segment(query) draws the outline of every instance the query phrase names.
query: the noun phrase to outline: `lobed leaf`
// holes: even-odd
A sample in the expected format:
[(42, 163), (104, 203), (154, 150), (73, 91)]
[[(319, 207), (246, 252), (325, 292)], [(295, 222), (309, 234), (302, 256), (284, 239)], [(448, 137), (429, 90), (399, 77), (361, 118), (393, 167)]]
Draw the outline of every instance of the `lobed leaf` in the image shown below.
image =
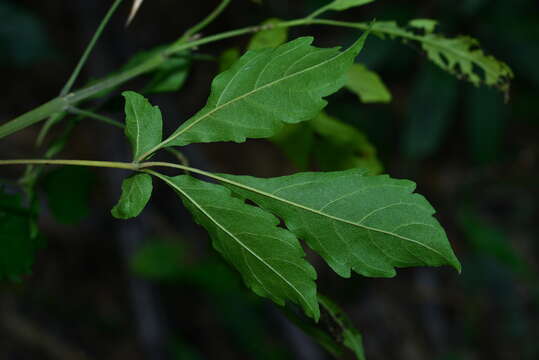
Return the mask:
[(230, 191), (222, 186), (201, 181), (186, 175), (171, 178), (159, 175), (164, 181), (178, 192), (187, 208), (191, 211), (197, 223), (206, 228), (212, 238), (214, 248), (240, 272), (247, 286), (260, 296), (269, 298), (281, 305), (289, 300), (302, 306), (307, 315), (316, 320), (320, 317), (316, 294), (316, 271), (304, 258), (305, 254), (297, 238), (289, 231), (278, 227), (279, 221), (276, 217), (261, 209), (247, 204), (238, 198), (232, 197)]
[(152, 106), (147, 99), (133, 91), (127, 91), (122, 94), (125, 99), (126, 126), (125, 133), (131, 144), (134, 159), (137, 159), (148, 151), (152, 149), (161, 142), (162, 136), (162, 116), (158, 106)]
[(365, 32), (362, 37), (347, 50), (340, 52), (337, 48), (323, 49), (310, 46), (314, 38), (302, 37), (273, 49), (265, 49), (246, 52), (235, 65), (215, 78), (212, 84), (212, 90), (207, 105), (193, 117), (179, 127), (173, 135), (163, 142), (163, 146), (181, 146), (198, 142), (234, 141), (242, 142), (248, 138), (261, 138), (270, 137), (281, 129), (284, 123), (296, 123), (312, 119), (328, 103), (322, 98), (335, 92), (345, 84), (347, 71), (362, 48), (367, 34)]
[(370, 70), (363, 65), (359, 64), (354, 64), (350, 69), (348, 73), (348, 79), (345, 87), (356, 94), (362, 103), (386, 103), (391, 102), (392, 98), (391, 94), (377, 73)]
[(153, 189), (151, 176), (147, 174), (136, 174), (125, 179), (122, 184), (122, 193), (118, 202), (111, 211), (111, 213), (115, 218), (122, 219), (127, 219), (135, 217), (139, 215), (145, 207), (150, 199)]
[(406, 28), (401, 27), (394, 21), (375, 22), (372, 26), (372, 32), (382, 37), (387, 35), (393, 38), (401, 38), (406, 42), (410, 40), (419, 42), (430, 60), (443, 69), (456, 76), (472, 83), (477, 86), (483, 84), (496, 87), (505, 92), (509, 90), (510, 81), (514, 76), (510, 67), (492, 56), (485, 54), (477, 40), (467, 36), (458, 36), (450, 39), (434, 32), (437, 22), (430, 19), (416, 19), (409, 22)]
[(344, 277), (349, 277), (352, 270), (365, 276), (378, 277), (391, 277), (396, 274), (395, 267), (451, 265), (460, 271), (461, 267), (451, 248), (443, 229), (433, 216), (434, 210), (424, 197), (413, 193), (415, 185), (412, 181), (391, 179), (387, 176), (366, 176), (362, 170), (354, 169), (346, 171), (325, 173), (300, 173), (295, 175), (266, 179), (244, 176), (221, 175), (228, 180), (225, 185), (235, 193), (252, 201), (283, 219), (288, 229), (308, 243), (310, 247), (322, 256), (335, 272)]

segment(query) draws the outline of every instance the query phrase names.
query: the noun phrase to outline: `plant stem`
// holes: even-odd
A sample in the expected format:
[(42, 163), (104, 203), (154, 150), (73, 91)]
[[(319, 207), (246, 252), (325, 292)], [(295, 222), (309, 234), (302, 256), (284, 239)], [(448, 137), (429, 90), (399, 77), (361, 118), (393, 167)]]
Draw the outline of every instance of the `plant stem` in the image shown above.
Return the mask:
[(57, 165), (80, 166), (90, 167), (113, 168), (129, 170), (136, 171), (139, 169), (139, 165), (134, 163), (120, 162), (99, 161), (83, 160), (69, 160), (35, 159), (19, 159), (15, 160), (0, 160), (0, 166), (9, 165)]
[(68, 111), (73, 114), (81, 115), (82, 116), (100, 121), (102, 122), (116, 127), (122, 129), (124, 128), (124, 124), (120, 122), (105, 116), (95, 113), (94, 112), (81, 109), (75, 107), (71, 107)]
[[(159, 66), (165, 61), (167, 57), (184, 50), (225, 39), (265, 30), (265, 28), (258, 26), (252, 26), (210, 36), (190, 42), (176, 43), (165, 49), (160, 53), (138, 66), (125, 71), (117, 75), (104, 79), (97, 83), (72, 93), (54, 99), (0, 126), (0, 139), (11, 134), (41, 121), (56, 113), (64, 111), (81, 101), (86, 99), (102, 91), (122, 84), (129, 80), (154, 69)], [(301, 26), (315, 24), (348, 27), (365, 30), (369, 28), (369, 25), (364, 23), (351, 23), (327, 20), (304, 18), (275, 24), (272, 28)], [(397, 35), (382, 28), (377, 28), (375, 32), (383, 32), (393, 35)], [(398, 36), (405, 36), (399, 33)]]
[(64, 86), (60, 93), (60, 97), (66, 95), (72, 88), (82, 69), (100, 37), (102, 35), (103, 31), (113, 15), (123, 0), (116, 0), (109, 9), (105, 16), (102, 20), (80, 59), (73, 72)]
[(230, 4), (231, 0), (222, 0), (220, 4), (205, 18), (200, 22), (191, 28), (187, 30), (183, 36), (179, 39), (177, 43), (182, 43), (188, 40), (190, 37), (199, 32), (207, 26), (217, 18), (226, 8)]

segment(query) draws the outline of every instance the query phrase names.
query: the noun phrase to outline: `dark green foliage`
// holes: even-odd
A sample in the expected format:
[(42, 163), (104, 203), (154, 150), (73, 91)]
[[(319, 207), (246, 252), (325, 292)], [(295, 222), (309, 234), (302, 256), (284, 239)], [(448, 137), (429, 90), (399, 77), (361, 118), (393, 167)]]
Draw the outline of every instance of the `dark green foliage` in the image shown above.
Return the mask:
[(95, 182), (94, 174), (87, 168), (81, 167), (66, 167), (68, 166), (53, 170), (43, 178), (43, 188), (45, 192), (48, 206), (56, 219), (60, 222), (66, 224), (75, 224), (79, 222), (89, 215), (90, 211), (89, 205), (90, 201), (92, 188)]
[(20, 281), (23, 276), (31, 273), (31, 267), (34, 261), (36, 251), (40, 245), (38, 239), (36, 228), (35, 228), (33, 211), (22, 206), (21, 198), (16, 195), (7, 194), (0, 186), (0, 280)]

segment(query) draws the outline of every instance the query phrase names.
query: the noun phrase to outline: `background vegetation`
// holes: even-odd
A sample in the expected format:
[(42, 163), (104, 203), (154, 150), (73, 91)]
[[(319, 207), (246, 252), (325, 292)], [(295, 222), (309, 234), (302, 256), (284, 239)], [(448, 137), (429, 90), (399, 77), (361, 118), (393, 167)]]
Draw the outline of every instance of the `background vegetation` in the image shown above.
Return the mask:
[[(416, 181), (420, 192), (433, 203), (464, 268), (459, 277), (450, 269), (404, 269), (393, 279), (369, 279), (356, 276), (346, 281), (331, 274), (321, 261), (318, 266), (321, 291), (338, 299), (363, 333), (368, 359), (539, 359), (539, 284), (537, 276), (539, 253), (536, 228), (538, 188), (539, 120), (535, 110), (539, 87), (539, 6), (532, 0), (403, 1), (380, 1), (339, 16), (342, 20), (397, 19), (403, 23), (412, 18), (425, 17), (439, 19), (445, 34), (469, 34), (481, 40), (483, 48), (510, 64), (516, 75), (507, 105), (499, 92), (462, 83), (432, 65), (412, 47), (371, 37), (359, 59), (380, 74), (394, 97), (389, 104), (359, 104), (355, 95), (341, 91), (332, 97), (328, 111), (363, 132), (376, 148), (387, 174)], [(55, 168), (38, 186), (46, 200), (42, 204), (40, 251), (33, 273), (18, 285), (6, 284), (0, 288), (0, 356), (7, 359), (310, 359), (327, 359), (326, 355), (267, 301), (250, 294), (210, 247), (205, 231), (196, 226), (171, 192), (162, 185), (141, 218), (126, 223), (112, 219), (108, 211), (116, 202), (123, 173), (116, 171)], [(4, 0), (0, 5), (0, 67), (4, 84), (0, 109), (0, 120), (7, 120), (52, 98), (60, 89), (109, 4), (110, 0), (38, 2), (27, 0)], [(148, 2), (128, 29), (123, 28), (128, 6), (122, 8), (124, 17), (116, 16), (86, 67), (83, 83), (102, 76), (123, 65), (135, 52), (170, 41), (216, 5), (211, 1), (187, 5), (180, 1)], [(216, 171), (265, 177), (294, 173), (297, 169), (275, 144), (257, 139), (243, 144), (190, 145), (186, 153), (195, 166)], [(218, 70), (217, 58), (229, 47), (245, 47), (248, 36), (201, 48), (198, 53), (208, 61), (196, 63), (182, 91), (150, 97), (166, 114), (167, 132), (204, 105), (210, 82)], [(68, 158), (127, 158), (129, 152), (122, 133), (98, 122), (85, 121), (78, 124), (64, 152)], [(270, 16), (292, 18), (304, 15), (325, 1), (265, 1), (262, 5), (246, 0), (236, 1), (206, 33), (260, 23)], [(0, 141), (1, 158), (41, 157), (42, 151), (33, 145), (40, 127), (34, 127)], [(291, 37), (315, 33), (319, 47), (353, 42), (351, 31), (311, 27), (291, 30)], [(102, 107), (113, 118), (122, 119), (123, 101), (113, 96)], [(0, 178), (6, 183), (20, 176), (20, 169), (3, 167)], [(125, 88), (139, 88), (146, 83), (137, 79)]]

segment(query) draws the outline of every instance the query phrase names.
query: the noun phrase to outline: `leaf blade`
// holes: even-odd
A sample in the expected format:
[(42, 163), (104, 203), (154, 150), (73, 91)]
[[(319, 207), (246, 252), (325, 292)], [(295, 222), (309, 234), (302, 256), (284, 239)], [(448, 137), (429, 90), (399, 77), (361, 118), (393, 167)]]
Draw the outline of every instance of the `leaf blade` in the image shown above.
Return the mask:
[(138, 216), (146, 206), (151, 197), (153, 188), (151, 175), (146, 174), (136, 174), (125, 179), (122, 184), (122, 192), (118, 202), (111, 211), (111, 213), (115, 218), (122, 219), (129, 219)]
[(356, 94), (362, 103), (390, 103), (393, 97), (381, 79), (378, 74), (368, 69), (364, 65), (358, 64), (354, 64), (350, 69), (346, 86), (346, 88)]
[(141, 155), (152, 149), (161, 142), (162, 136), (162, 118), (160, 110), (157, 106), (152, 106), (146, 98), (135, 92), (131, 91), (127, 91), (122, 93), (125, 99), (125, 105), (126, 123), (125, 134), (131, 144), (134, 159), (139, 159)]
[(340, 11), (355, 7), (357, 7), (362, 6), (373, 2), (376, 0), (334, 0), (333, 3), (329, 4), (329, 5), (328, 9), (333, 10)]
[(194, 116), (179, 127), (173, 135), (163, 142), (162, 146), (182, 146), (196, 142), (234, 141), (242, 142), (249, 138), (262, 138), (271, 136), (281, 129), (284, 123), (295, 123), (308, 120), (314, 117), (327, 103), (323, 98), (340, 89), (345, 84), (345, 73), (363, 46), (367, 32), (347, 50), (340, 52), (336, 49), (321, 49), (311, 46), (313, 39), (309, 37), (302, 37), (274, 49), (265, 49), (247, 52), (235, 65), (215, 78), (212, 84), (212, 90), (206, 106)]
[(186, 175), (177, 176), (172, 178), (156, 174), (177, 192), (198, 223), (206, 228), (212, 237), (214, 248), (224, 256), (226, 260), (239, 270), (247, 286), (260, 296), (269, 298), (282, 306), (288, 299), (302, 306), (307, 315), (317, 320), (319, 316), (315, 285), (316, 273), (314, 269), (304, 258), (304, 252), (295, 236), (286, 230), (278, 227), (279, 219), (259, 208), (246, 204), (242, 200), (232, 197), (230, 191), (222, 186), (203, 182)]
[(288, 229), (308, 243), (310, 247), (321, 255), (336, 273), (344, 277), (349, 277), (352, 270), (364, 276), (379, 277), (391, 277), (396, 274), (395, 267), (452, 265), (460, 272), (461, 266), (450, 246), (444, 231), (433, 217), (434, 209), (421, 195), (414, 194), (415, 184), (409, 181), (392, 179), (387, 176), (365, 176), (361, 170), (353, 169), (346, 171), (327, 173), (304, 173), (276, 178), (262, 179), (246, 176), (220, 175), (226, 180), (225, 185), (238, 195), (253, 201), (261, 207), (284, 219)]

